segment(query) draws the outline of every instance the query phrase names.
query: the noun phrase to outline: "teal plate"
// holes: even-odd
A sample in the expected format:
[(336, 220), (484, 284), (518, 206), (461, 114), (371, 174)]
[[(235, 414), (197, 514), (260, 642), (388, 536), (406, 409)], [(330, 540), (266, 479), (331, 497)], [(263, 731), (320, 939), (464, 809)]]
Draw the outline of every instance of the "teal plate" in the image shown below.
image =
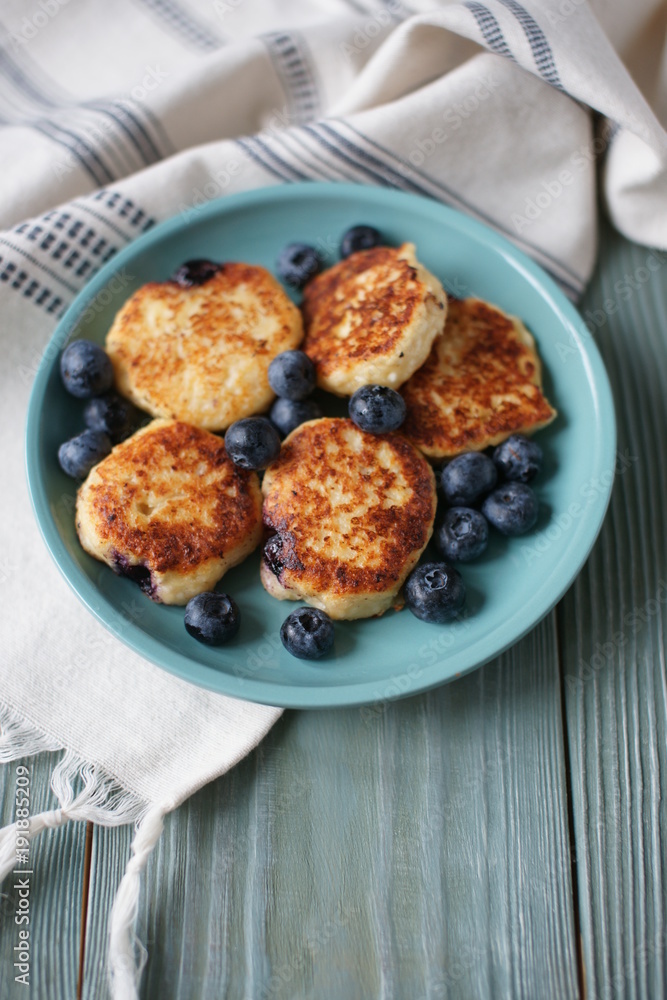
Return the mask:
[[(344, 184), (304, 183), (263, 189), (221, 199), (183, 217), (162, 223), (120, 252), (91, 280), (66, 313), (44, 355), (31, 395), (27, 427), (27, 475), (35, 514), (49, 550), (62, 573), (84, 604), (117, 638), (154, 663), (188, 681), (227, 695), (288, 707), (328, 707), (384, 701), (437, 686), (479, 666), (515, 643), (549, 612), (577, 576), (599, 532), (609, 499), (615, 464), (615, 417), (610, 387), (598, 350), (577, 311), (542, 269), (491, 229), (434, 201), (387, 189)], [(392, 245), (408, 240), (416, 244), (419, 258), (454, 295), (478, 295), (521, 317), (535, 336), (543, 362), (545, 392), (560, 413), (556, 421), (538, 436), (547, 460), (537, 485), (542, 511), (536, 530), (520, 539), (494, 538), (485, 557), (462, 568), (468, 590), (467, 611), (461, 620), (449, 625), (424, 624), (406, 610), (377, 619), (337, 624), (334, 654), (319, 663), (293, 659), (281, 646), (278, 629), (293, 605), (268, 597), (259, 582), (259, 552), (226, 576), (220, 586), (233, 595), (243, 612), (240, 633), (228, 646), (213, 649), (199, 644), (184, 631), (182, 608), (157, 605), (81, 549), (75, 532), (73, 510), (76, 484), (62, 473), (57, 462), (57, 446), (83, 428), (82, 403), (68, 396), (60, 382), (57, 359), (67, 340), (83, 337), (102, 343), (118, 307), (144, 282), (166, 279), (181, 261), (198, 257), (247, 261), (273, 269), (282, 245), (295, 239), (316, 245), (333, 264), (342, 232), (359, 221), (378, 227)]]

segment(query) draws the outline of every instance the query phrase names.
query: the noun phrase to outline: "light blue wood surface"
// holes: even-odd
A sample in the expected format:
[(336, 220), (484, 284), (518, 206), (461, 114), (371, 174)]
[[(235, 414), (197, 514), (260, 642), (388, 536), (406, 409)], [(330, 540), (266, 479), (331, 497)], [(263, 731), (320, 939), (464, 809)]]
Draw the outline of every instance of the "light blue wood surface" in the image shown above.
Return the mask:
[[(665, 810), (667, 709), (664, 632), (667, 603), (666, 468), (667, 268), (648, 269), (646, 248), (633, 247), (603, 226), (600, 265), (582, 308), (591, 312), (617, 397), (621, 464), (608, 519), (588, 565), (557, 610), (508, 654), (474, 674), (436, 691), (377, 709), (287, 713), (259, 749), (229, 774), (204, 789), (170, 817), (143, 880), (138, 931), (149, 952), (141, 996), (163, 1000), (295, 1000), (541, 998), (591, 998), (658, 1000), (667, 993)], [(93, 830), (88, 908), (83, 915), (85, 827), (81, 824), (44, 834), (35, 850), (35, 965), (43, 997), (74, 997), (81, 921), (86, 928), (84, 998), (98, 1000), (107, 996), (104, 968), (109, 909), (129, 853), (131, 829)], [(0, 998), (21, 996), (5, 976), (14, 934), (3, 908), (0, 920)], [(54, 754), (33, 763), (34, 792), (53, 805), (47, 786)], [(11, 818), (12, 768), (0, 769), (3, 821)]]
[(585, 302), (600, 330), (596, 335), (612, 381), (619, 424), (617, 478), (608, 517), (593, 555), (559, 610), (571, 769), (572, 802), (577, 849), (579, 910), (589, 999), (605, 997), (659, 1000), (667, 994), (667, 823), (667, 678), (665, 668), (665, 627), (667, 623), (667, 527), (664, 514), (667, 491), (667, 257), (621, 240), (604, 226), (599, 269)]
[[(30, 850), (31, 869), (29, 902), (31, 967), (29, 988), (15, 981), (14, 948), (19, 944), (18, 927), (15, 923), (18, 895), (12, 875), (0, 885), (0, 1000), (14, 1000), (18, 998), (75, 998), (76, 994), (79, 965), (86, 824), (69, 824), (61, 829), (47, 832), (32, 844)], [(58, 804), (50, 786), (50, 776), (61, 755), (52, 753), (24, 759), (0, 768), (0, 826), (14, 821), (17, 765), (29, 768), (31, 808), (32, 814), (56, 808)]]
[[(141, 898), (139, 933), (149, 948), (144, 997), (327, 998), (334, 1000), (375, 997), (577, 997), (577, 969), (566, 808), (562, 718), (554, 616), (510, 653), (473, 675), (440, 690), (381, 708), (286, 714), (261, 747), (229, 775), (207, 787), (168, 820), (165, 833), (148, 867)], [(86, 997), (100, 997), (103, 986), (104, 921), (127, 854), (127, 832), (95, 830), (89, 918)]]

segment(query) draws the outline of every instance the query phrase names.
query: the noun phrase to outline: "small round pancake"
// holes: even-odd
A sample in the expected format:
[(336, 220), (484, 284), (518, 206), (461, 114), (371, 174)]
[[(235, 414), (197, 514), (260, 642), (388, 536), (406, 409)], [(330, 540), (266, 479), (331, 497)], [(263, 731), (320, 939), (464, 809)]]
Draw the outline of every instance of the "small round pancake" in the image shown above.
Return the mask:
[(119, 311), (107, 336), (106, 349), (112, 361), (117, 389), (150, 415), (175, 418), (209, 430), (223, 430), (236, 420), (267, 410), (275, 396), (269, 385), (267, 373), (270, 361), (280, 352), (297, 347), (303, 337), (301, 314), (272, 275), (265, 268), (242, 263), (226, 263), (202, 285), (185, 289), (173, 281), (150, 283), (139, 288)]
[(227, 570), (241, 562), (261, 540), (261, 495), (257, 473), (237, 468), (227, 455), (221, 438), (183, 422), (158, 418), (113, 449), (110, 455), (94, 467), (76, 495), (76, 528), (82, 547), (94, 557), (108, 564), (115, 572), (133, 579), (150, 598), (166, 604), (185, 604), (193, 595), (212, 589)]
[(339, 395), (351, 395), (362, 386), (373, 383), (398, 389), (426, 359), (436, 336), (442, 332), (447, 310), (447, 296), (439, 281), (416, 260), (414, 244), (407, 243), (398, 248), (377, 247), (352, 254), (309, 282), (305, 287), (302, 307), (306, 332), (303, 349), (315, 364), (320, 387)]
[(279, 459), (266, 470), (262, 487), (264, 524), (273, 533), (265, 545), (261, 568), (261, 581), (268, 592), (279, 599), (302, 600), (328, 613), (333, 619), (354, 619), (380, 615), (393, 605), (400, 589), (431, 537), (436, 506), (435, 478), (429, 464), (402, 435), (395, 433), (377, 436), (362, 432), (348, 419), (324, 418), (304, 423), (285, 439)]
[(449, 458), (469, 450), (480, 450), (499, 443), (514, 433), (528, 434), (550, 423), (557, 415), (541, 391), (541, 366), (534, 339), (520, 320), (477, 298), (461, 300), (450, 297), (447, 321), (443, 334), (438, 337), (426, 362), (401, 389), (408, 410), (401, 431), (431, 459)]

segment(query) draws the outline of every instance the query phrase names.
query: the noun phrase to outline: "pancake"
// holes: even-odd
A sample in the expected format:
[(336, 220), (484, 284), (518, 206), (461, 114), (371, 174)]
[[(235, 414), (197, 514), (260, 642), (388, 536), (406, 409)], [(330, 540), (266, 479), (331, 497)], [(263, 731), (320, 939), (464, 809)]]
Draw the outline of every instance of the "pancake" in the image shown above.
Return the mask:
[(76, 528), (82, 546), (89, 554), (109, 565), (116, 573), (132, 578), (151, 599), (168, 604), (185, 604), (195, 594), (212, 589), (227, 570), (241, 562), (261, 540), (261, 495), (257, 473), (237, 468), (227, 455), (221, 438), (183, 422), (157, 419), (114, 448), (108, 457), (94, 467), (78, 491), (76, 505)]
[(261, 568), (261, 581), (268, 592), (279, 599), (301, 600), (328, 613), (333, 619), (355, 619), (382, 614), (395, 603), (400, 589), (431, 537), (436, 504), (435, 479), (429, 464), (407, 440), (398, 433), (376, 436), (361, 431), (347, 418), (322, 418), (301, 425), (285, 439), (280, 457), (265, 473), (262, 489), (264, 495), (263, 514), (265, 527), (272, 535), (265, 544)]
[(113, 365), (117, 390), (153, 416), (175, 418), (209, 430), (223, 430), (236, 420), (267, 410), (275, 396), (269, 385), (267, 373), (270, 361), (280, 352), (299, 346), (303, 333), (300, 313), (273, 276), (263, 268), (243, 263), (226, 263), (202, 285), (184, 288), (174, 281), (153, 282), (140, 287), (119, 311), (107, 336), (106, 348)]
[(398, 248), (377, 247), (352, 254), (312, 280), (305, 287), (302, 307), (306, 332), (303, 349), (316, 365), (318, 386), (339, 395), (351, 395), (362, 386), (374, 383), (398, 389), (426, 360), (435, 338), (443, 329), (447, 306), (447, 297), (439, 281), (416, 260), (414, 244), (407, 243)]
[(543, 394), (541, 386), (541, 364), (533, 338), (520, 320), (477, 298), (461, 300), (450, 297), (447, 321), (443, 334), (438, 337), (427, 360), (401, 389), (408, 410), (401, 431), (431, 459), (449, 458), (466, 451), (481, 450), (501, 442), (514, 433), (529, 434), (549, 424), (557, 415)]

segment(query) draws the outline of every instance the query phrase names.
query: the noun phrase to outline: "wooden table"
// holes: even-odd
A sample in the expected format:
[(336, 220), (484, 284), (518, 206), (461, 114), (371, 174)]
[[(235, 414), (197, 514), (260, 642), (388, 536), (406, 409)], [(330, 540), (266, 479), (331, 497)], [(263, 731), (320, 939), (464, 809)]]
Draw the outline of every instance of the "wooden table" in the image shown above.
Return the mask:
[[(144, 877), (138, 931), (149, 952), (141, 996), (163, 1000), (370, 1000), (637, 998), (658, 1000), (667, 994), (667, 826), (667, 682), (664, 640), (667, 599), (667, 253), (648, 261), (649, 249), (627, 243), (603, 223), (599, 267), (585, 299), (611, 379), (617, 404), (620, 463), (611, 506), (600, 539), (578, 580), (554, 612), (510, 652), (455, 684), (372, 711), (287, 712), (255, 753), (171, 815)], [(32, 997), (60, 1000), (105, 998), (106, 919), (127, 858), (132, 831), (71, 824), (43, 835), (34, 847)], [(26, 989), (13, 983), (14, 894), (0, 897), (0, 998), (25, 997)], [(57, 805), (48, 785), (56, 754), (29, 762), (35, 810)], [(1, 768), (2, 824), (12, 820), (13, 768)]]

